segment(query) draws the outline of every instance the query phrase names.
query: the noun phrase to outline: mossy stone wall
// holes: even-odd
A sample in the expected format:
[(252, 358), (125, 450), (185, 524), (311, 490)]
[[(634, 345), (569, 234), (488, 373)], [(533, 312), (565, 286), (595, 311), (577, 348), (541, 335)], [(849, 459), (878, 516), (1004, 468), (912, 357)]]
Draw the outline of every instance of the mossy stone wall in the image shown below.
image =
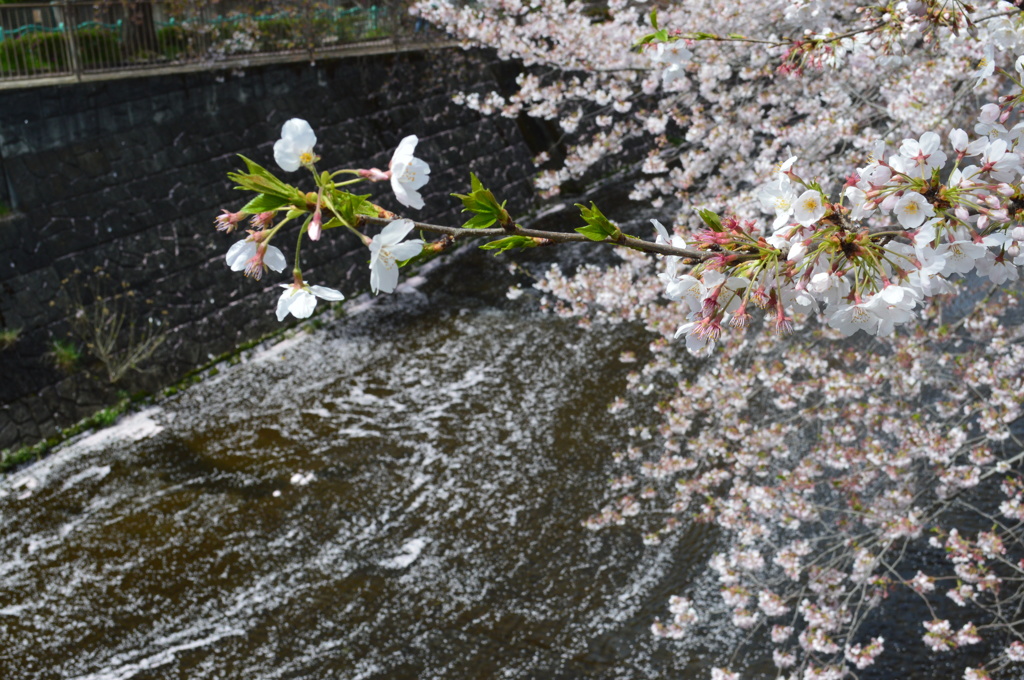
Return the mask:
[[(281, 275), (270, 275), (258, 283), (228, 271), (222, 257), (238, 236), (218, 234), (212, 224), (221, 208), (238, 209), (246, 199), (226, 178), (227, 171), (240, 168), (239, 153), (275, 169), (271, 150), (283, 123), (293, 116), (307, 119), (316, 131), (323, 168), (385, 166), (400, 138), (412, 133), (421, 138), (417, 154), (432, 165), (432, 178), (424, 193), (426, 208), (414, 214), (419, 219), (455, 223), (459, 209), (449, 193), (466, 191), (471, 170), (519, 212), (532, 207), (530, 152), (513, 120), (482, 117), (451, 102), (455, 90), (485, 91), (499, 86), (497, 65), (487, 53), (447, 49), (225, 71), (127, 79), (0, 92), (0, 201), (14, 211), (0, 217), (0, 328), (21, 328), (16, 344), (0, 352), (0, 449), (29, 444), (115, 400), (118, 391), (153, 390), (174, 381), (209, 358), (279, 326), (273, 314)], [(46, 357), (54, 339), (68, 338), (73, 296), (89, 299), (90, 273), (98, 269), (110, 276), (103, 286), (128, 286), (134, 293), (141, 315), (158, 318), (168, 338), (148, 364), (148, 373), (135, 373), (113, 386), (87, 355), (76, 372), (67, 376)], [(334, 231), (319, 242), (302, 248), (308, 280), (355, 294), (368, 288), (367, 252), (353, 237)], [(399, 209), (387, 186), (366, 186), (386, 208)], [(280, 243), (290, 259), (294, 246), (290, 236)]]

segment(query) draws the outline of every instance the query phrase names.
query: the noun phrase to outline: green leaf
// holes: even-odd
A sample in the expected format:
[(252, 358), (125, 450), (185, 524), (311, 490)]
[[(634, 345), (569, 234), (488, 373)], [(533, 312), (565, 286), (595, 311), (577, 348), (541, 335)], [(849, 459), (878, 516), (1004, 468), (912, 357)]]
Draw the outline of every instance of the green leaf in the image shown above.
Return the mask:
[(451, 194), (462, 202), (464, 206), (462, 212), (471, 212), (476, 214), (462, 226), (468, 229), (477, 229), (489, 227), (496, 222), (508, 223), (512, 221), (504, 207), (505, 203), (499, 205), (491, 191), (486, 189), (475, 175), (471, 172), (471, 192), (465, 195)]
[(325, 202), (334, 213), (345, 223), (351, 226), (355, 225), (360, 215), (377, 216), (377, 210), (369, 200), (369, 195), (356, 195), (346, 192), (336, 191), (332, 192), (325, 192)]
[(668, 31), (665, 29), (661, 29), (646, 35), (639, 39), (637, 43), (632, 47), (637, 48), (642, 48), (647, 45), (653, 43), (663, 43), (670, 42), (670, 37)]
[(304, 193), (280, 180), (267, 170), (253, 161), (241, 155), (239, 157), (245, 162), (249, 174), (233, 172), (228, 172), (228, 177), (239, 185), (235, 188), (249, 190), (282, 198), (297, 205), (304, 204), (305, 198)]
[(602, 241), (608, 238), (615, 239), (621, 237), (621, 232), (618, 227), (608, 220), (592, 202), (590, 208), (576, 203), (576, 207), (580, 208), (582, 218), (583, 218), (587, 225), (575, 229), (592, 241)]
[(592, 241), (602, 241), (607, 238), (607, 234), (597, 228), (587, 225), (589, 226), (579, 227), (574, 229)]
[(490, 250), (495, 250), (494, 255), (516, 248), (524, 249), (535, 247), (538, 245), (534, 238), (524, 236), (514, 235), (484, 244), (480, 246), (481, 249)]
[(291, 203), (289, 201), (278, 196), (273, 196), (265, 194), (259, 194), (248, 202), (242, 209), (241, 212), (252, 214), (257, 214), (270, 211), (275, 211)]
[(251, 177), (264, 179), (269, 183), (279, 185), (282, 187), (288, 186), (265, 168), (245, 156), (239, 155), (247, 167), (248, 173)]
[(471, 192), (465, 195), (451, 194), (460, 199), (464, 205), (463, 212), (478, 212), (498, 209), (497, 201), (489, 190), (485, 189), (479, 179), (472, 173), (470, 173), (471, 181)]
[(250, 175), (239, 173), (229, 172), (226, 176), (237, 184), (236, 189), (254, 191), (258, 193), (270, 193), (274, 195), (282, 195), (281, 189), (264, 178), (254, 175)]
[(700, 217), (711, 230), (715, 232), (722, 232), (723, 230), (719, 216), (710, 210), (703, 209), (697, 212)]
[(268, 171), (257, 163), (248, 158), (243, 155), (239, 154), (239, 158), (241, 158), (246, 165), (249, 173), (256, 175), (270, 175), (269, 171)]
[(476, 215), (461, 226), (467, 229), (483, 229), (492, 226), (497, 220), (497, 218), (488, 214), (481, 213)]
[(657, 10), (655, 7), (650, 14), (650, 18), (651, 26), (656, 30), (658, 29), (657, 18)]
[(642, 37), (633, 45), (633, 49), (639, 50), (648, 44), (655, 40), (655, 34), (651, 33)]

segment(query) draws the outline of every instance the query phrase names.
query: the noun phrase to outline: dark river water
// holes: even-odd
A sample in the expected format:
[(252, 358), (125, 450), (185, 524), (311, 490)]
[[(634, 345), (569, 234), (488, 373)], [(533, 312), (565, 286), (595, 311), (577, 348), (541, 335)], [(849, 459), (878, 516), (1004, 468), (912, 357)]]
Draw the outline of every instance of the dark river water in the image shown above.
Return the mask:
[(440, 280), (373, 303), (347, 301), (345, 316), (329, 317), (320, 329), (256, 351), (201, 382), (0, 481), (0, 632), (0, 678), (140, 679), (145, 678), (349, 679), (390, 678), (705, 678), (728, 628), (711, 620), (701, 626), (704, 639), (685, 642), (656, 641), (648, 631), (655, 616), (666, 616), (666, 598), (702, 578), (714, 537), (700, 526), (656, 547), (643, 547), (638, 526), (591, 532), (580, 523), (609, 500), (610, 453), (628, 444), (626, 416), (609, 416), (605, 406), (622, 392), (630, 366), (617, 360), (625, 349), (643, 354), (650, 336), (626, 325), (586, 333), (571, 321), (537, 312), (535, 301), (505, 299), (501, 276), (481, 294), (459, 269), (458, 257)]
[[(707, 526), (690, 527), (658, 546), (642, 545), (642, 524), (589, 531), (581, 523), (615, 496), (608, 479), (622, 472), (609, 455), (633, 443), (628, 428), (658, 423), (644, 405), (611, 416), (606, 406), (624, 391), (627, 373), (639, 366), (618, 360), (624, 350), (644, 358), (651, 336), (629, 324), (581, 329), (572, 321), (541, 313), (529, 294), (513, 302), (504, 295), (513, 278), (488, 255), (456, 254), (387, 298), (354, 300), (323, 317), (320, 329), (255, 349), (203, 382), (65, 446), (46, 459), (0, 480), (0, 680), (140, 680), (145, 679), (258, 680), (674, 678), (706, 680), (711, 666), (747, 667), (751, 677), (776, 677), (756, 638), (731, 662), (729, 651), (741, 642), (704, 566), (718, 539)], [(898, 594), (870, 634), (885, 634), (888, 653), (861, 680), (960, 678), (963, 666), (923, 652), (920, 603)], [(676, 593), (694, 598), (702, 618), (686, 641), (657, 640), (649, 632), (655, 616), (667, 617), (667, 598)]]

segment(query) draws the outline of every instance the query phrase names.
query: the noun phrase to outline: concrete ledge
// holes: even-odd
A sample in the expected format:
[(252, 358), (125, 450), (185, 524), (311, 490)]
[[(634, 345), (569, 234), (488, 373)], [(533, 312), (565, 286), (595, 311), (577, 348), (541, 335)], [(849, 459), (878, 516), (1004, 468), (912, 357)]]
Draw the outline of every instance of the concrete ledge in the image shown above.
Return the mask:
[(177, 64), (151, 64), (107, 70), (90, 71), (81, 75), (44, 75), (22, 78), (0, 79), (0, 91), (127, 79), (145, 77), (240, 69), (277, 64), (312, 62), (319, 60), (382, 55), (416, 51), (444, 49), (461, 46), (461, 42), (448, 39), (422, 42), (387, 39), (353, 43), (335, 48), (241, 55), (236, 55), (216, 60), (207, 60)]

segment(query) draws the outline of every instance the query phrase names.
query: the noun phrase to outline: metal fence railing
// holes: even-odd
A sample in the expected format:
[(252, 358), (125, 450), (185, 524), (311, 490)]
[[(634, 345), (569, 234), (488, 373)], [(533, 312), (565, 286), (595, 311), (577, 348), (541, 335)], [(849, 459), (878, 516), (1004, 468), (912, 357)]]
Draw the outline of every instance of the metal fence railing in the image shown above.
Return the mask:
[(385, 0), (375, 3), (338, 0), (294, 0), (262, 2), (252, 0), (188, 3), (154, 0), (58, 0), (48, 3), (0, 4), (0, 81), (20, 80), (51, 76), (78, 76), (89, 73), (200, 63), (211, 63), (242, 56), (296, 52), (314, 55), (360, 42), (414, 35), (407, 25), (403, 1)]

